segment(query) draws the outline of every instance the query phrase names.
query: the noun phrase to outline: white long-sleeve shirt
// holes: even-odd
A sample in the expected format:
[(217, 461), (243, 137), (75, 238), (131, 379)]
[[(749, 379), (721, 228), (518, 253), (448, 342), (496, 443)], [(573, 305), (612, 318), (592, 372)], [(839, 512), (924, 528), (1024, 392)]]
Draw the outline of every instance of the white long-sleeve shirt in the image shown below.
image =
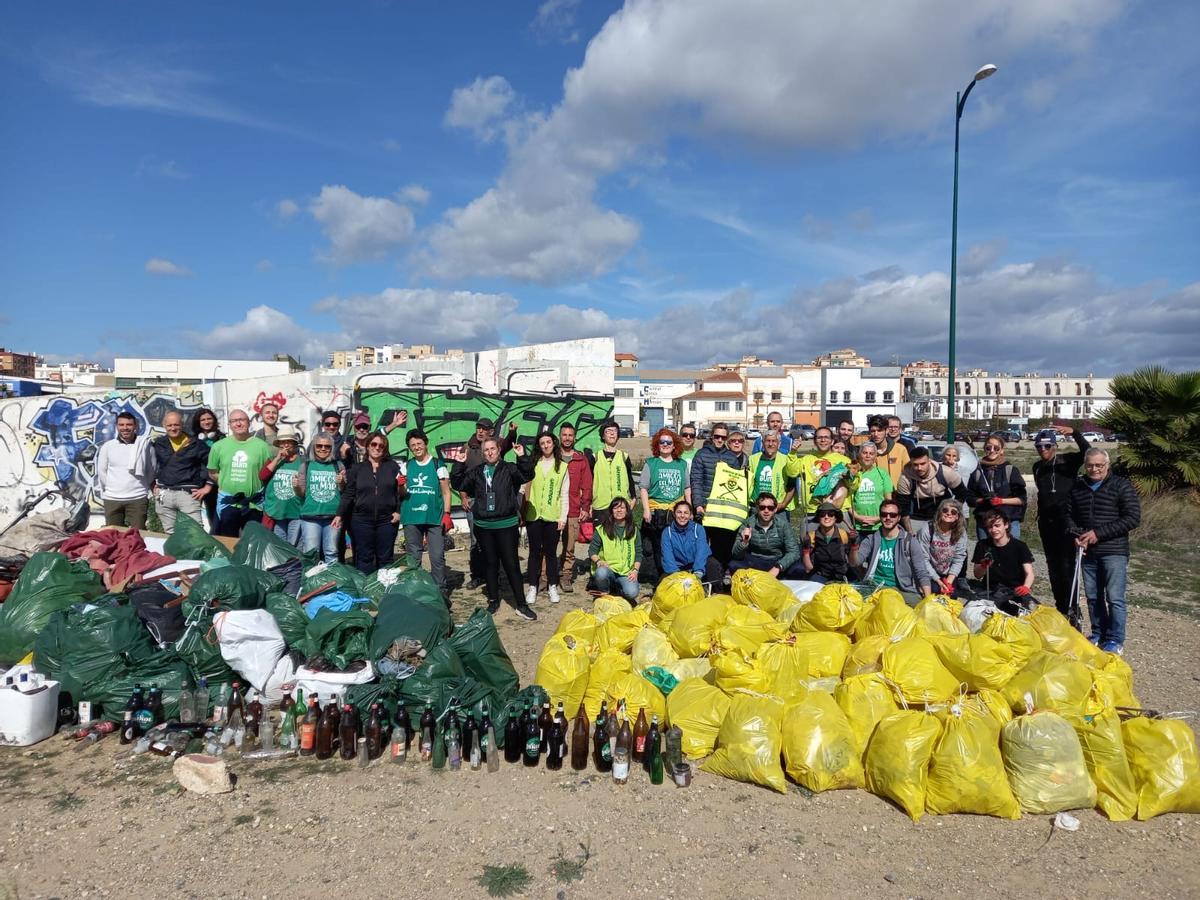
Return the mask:
[(148, 496), (155, 477), (156, 464), (148, 436), (140, 434), (132, 443), (126, 444), (115, 437), (102, 445), (96, 460), (96, 482), (100, 498), (104, 500), (121, 501), (142, 499)]

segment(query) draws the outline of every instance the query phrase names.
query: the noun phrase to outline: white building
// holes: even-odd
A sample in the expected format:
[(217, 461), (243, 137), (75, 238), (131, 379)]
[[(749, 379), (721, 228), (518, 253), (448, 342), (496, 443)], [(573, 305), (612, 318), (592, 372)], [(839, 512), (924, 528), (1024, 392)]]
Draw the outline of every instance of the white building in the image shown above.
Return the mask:
[[(1060, 373), (1045, 376), (1037, 373), (1014, 375), (976, 369), (958, 373), (955, 383), (955, 414), (957, 418), (980, 420), (998, 418), (1010, 420), (1035, 419), (1061, 419), (1084, 420), (1096, 418), (1112, 403), (1110, 379), (1089, 375), (1071, 375)], [(905, 397), (914, 404), (914, 414), (917, 421), (946, 419), (948, 412), (948, 368), (940, 364), (923, 361), (905, 367), (903, 379)]]
[(911, 410), (901, 402), (901, 369), (897, 367), (876, 366), (870, 367), (833, 367), (820, 368), (821, 382), (820, 395), (822, 402), (821, 424), (835, 426), (843, 420), (851, 420), (857, 429), (865, 428), (870, 417), (877, 414), (900, 416), (904, 424), (912, 424)]
[(113, 373), (117, 389), (175, 385), (192, 385), (218, 381), (285, 376), (296, 369), (287, 358), (280, 360), (177, 359), (115, 358)]
[(716, 421), (734, 425), (743, 425), (746, 421), (746, 387), (742, 376), (732, 371), (708, 372), (693, 384), (693, 390), (676, 397), (673, 401), (673, 417), (676, 422), (691, 422), (706, 428)]

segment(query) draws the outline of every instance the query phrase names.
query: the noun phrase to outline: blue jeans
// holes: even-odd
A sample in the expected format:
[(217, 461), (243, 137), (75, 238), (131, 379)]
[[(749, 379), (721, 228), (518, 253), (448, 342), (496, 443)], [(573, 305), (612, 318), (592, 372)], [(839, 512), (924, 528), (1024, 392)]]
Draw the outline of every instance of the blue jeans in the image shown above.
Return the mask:
[[(1015, 519), (1010, 520), (1010, 533), (1012, 538), (1019, 539), (1021, 532), (1021, 522)], [(985, 528), (977, 523), (976, 527), (977, 541), (984, 541), (990, 538)]]
[(301, 533), (301, 520), (297, 519), (289, 520), (278, 520), (274, 522), (273, 531), (276, 536), (299, 548), (299, 544)]
[(1124, 644), (1127, 612), (1126, 601), (1126, 592), (1128, 557), (1114, 555), (1094, 557), (1087, 553), (1082, 560), (1082, 571), (1084, 590), (1086, 594), (1092, 631), (1091, 639), (1101, 647), (1107, 643)]
[(622, 576), (605, 566), (599, 566), (593, 576), (596, 588), (607, 594), (617, 592), (627, 600), (632, 602), (636, 601), (639, 594), (639, 585), (636, 579), (629, 576)]
[(327, 564), (331, 564), (337, 561), (338, 537), (338, 531), (331, 526), (332, 516), (297, 520), (300, 525), (300, 540), (299, 549), (304, 552), (320, 551), (322, 560)]

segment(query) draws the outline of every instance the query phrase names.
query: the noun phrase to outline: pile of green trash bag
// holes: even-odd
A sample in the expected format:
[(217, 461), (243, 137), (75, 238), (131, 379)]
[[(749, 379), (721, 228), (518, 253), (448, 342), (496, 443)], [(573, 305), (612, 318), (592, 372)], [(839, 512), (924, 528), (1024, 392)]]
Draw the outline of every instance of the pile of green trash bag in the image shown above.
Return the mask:
[(223, 544), (204, 530), (203, 526), (189, 516), (178, 516), (173, 532), (164, 543), (164, 553), (174, 557), (178, 560), (196, 560), (227, 559), (230, 554)]
[(260, 523), (252, 521), (245, 526), (232, 555), (233, 564), (245, 565), (264, 570), (272, 569), (299, 558), (315, 562), (314, 554), (303, 554), (298, 548), (279, 537)]
[(356, 596), (362, 596), (371, 599), (371, 609), (377, 609), (382, 597), (396, 585), (402, 575), (409, 569), (405, 562), (397, 562), (387, 566), (379, 568), (364, 579), (362, 587), (362, 593), (352, 594)]
[(264, 606), (272, 615), (289, 647), (299, 647), (306, 637), (309, 620), (308, 615), (295, 597), (280, 591), (272, 591), (266, 595)]
[(105, 595), (90, 603), (81, 603), (53, 613), (38, 636), (33, 647), (35, 669), (60, 682), (60, 689), (75, 701), (88, 700), (96, 704), (105, 719), (119, 722), (133, 689), (140, 684), (147, 692), (152, 685), (161, 688), (167, 718), (177, 717), (179, 693), (184, 683), (192, 680), (188, 667), (176, 654), (158, 648), (124, 595)]
[(380, 602), (369, 650), (369, 658), (376, 661), (383, 656), (394, 641), (405, 638), (417, 639), (426, 650), (431, 650), (447, 638), (452, 626), (450, 614), (439, 594), (436, 602), (419, 599), (398, 585), (384, 595)]
[(282, 585), (279, 579), (270, 573), (243, 564), (231, 564), (206, 571), (196, 578), (183, 602), (182, 608), (186, 619), (199, 606), (209, 611), (257, 609), (263, 607), (268, 593), (279, 590)]
[(353, 597), (366, 597), (364, 585), (366, 578), (357, 568), (340, 563), (325, 564), (321, 563), (307, 569), (303, 576), (298, 596), (303, 597), (319, 589), (328, 587), (320, 593), (342, 591)]
[(338, 670), (345, 670), (354, 660), (367, 660), (373, 619), (365, 610), (355, 608), (345, 612), (336, 612), (324, 607), (307, 624), (305, 639), (296, 647), (308, 658), (321, 657)]
[(54, 613), (82, 601), (92, 600), (106, 592), (99, 575), (82, 560), (69, 560), (63, 553), (41, 552), (33, 555), (26, 564), (6, 601), (0, 605), (0, 664), (10, 665), (18, 662), (32, 650), (37, 636)]
[(478, 608), (465, 623), (458, 627), (445, 643), (457, 653), (468, 675), (495, 692), (498, 696), (505, 697), (516, 693), (520, 686), (520, 679), (505, 649), (496, 629), (493, 618), (485, 609)]

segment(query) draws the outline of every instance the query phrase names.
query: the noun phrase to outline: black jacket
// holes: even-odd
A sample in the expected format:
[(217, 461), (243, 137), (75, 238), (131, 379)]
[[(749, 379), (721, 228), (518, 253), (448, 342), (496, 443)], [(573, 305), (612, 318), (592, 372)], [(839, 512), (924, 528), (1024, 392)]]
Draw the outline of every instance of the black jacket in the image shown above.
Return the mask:
[(744, 454), (740, 457), (727, 447), (718, 449), (709, 439), (692, 458), (690, 469), (690, 483), (693, 506), (704, 506), (711, 491), (717, 464), (722, 461), (735, 468), (744, 468), (748, 461)]
[(346, 482), (337, 514), (348, 523), (350, 517), (379, 523), (387, 521), (393, 513), (399, 512), (399, 503), (408, 493), (401, 491), (397, 484), (397, 479), (400, 474), (399, 466), (391, 457), (382, 460), (376, 471), (368, 461), (350, 467), (346, 474)]
[(1023, 521), (1027, 505), (1026, 501), (1027, 495), (1025, 482), (1020, 472), (1010, 463), (994, 466), (980, 466), (973, 471), (968, 482), (965, 503), (975, 511), (977, 520), (984, 511), (993, 508), (989, 501), (992, 496), (1005, 498), (1016, 497), (1022, 499), (1022, 504), (1018, 506), (1008, 505), (996, 507), (1009, 521)]
[(1131, 480), (1111, 473), (1098, 488), (1093, 490), (1085, 476), (1077, 477), (1070, 491), (1067, 513), (1067, 531), (1076, 535), (1091, 530), (1096, 533), (1097, 543), (1086, 549), (1090, 557), (1107, 556), (1130, 556), (1128, 534), (1140, 524), (1140, 500)]
[(155, 480), (158, 486), (165, 489), (199, 489), (210, 481), (207, 464), (210, 449), (204, 441), (191, 437), (179, 451), (175, 451), (165, 434), (152, 441), (151, 445), (156, 461), (156, 475)]
[(1090, 446), (1080, 432), (1076, 431), (1071, 434), (1079, 448), (1078, 452), (1058, 453), (1048, 462), (1039, 459), (1032, 467), (1032, 474), (1037, 492), (1039, 521), (1060, 523), (1064, 520), (1070, 492), (1080, 470), (1084, 454)]
[(473, 498), (472, 513), (477, 521), (500, 520), (519, 515), (521, 505), (520, 486), (533, 478), (533, 458), (526, 454), (520, 458), (517, 465), (501, 459), (497, 462), (492, 481), (492, 489), (496, 496), (496, 506), (493, 512), (488, 512), (482, 502), (487, 490), (486, 478), (483, 464), (472, 466), (456, 461), (450, 472), (450, 483), (455, 490)]

